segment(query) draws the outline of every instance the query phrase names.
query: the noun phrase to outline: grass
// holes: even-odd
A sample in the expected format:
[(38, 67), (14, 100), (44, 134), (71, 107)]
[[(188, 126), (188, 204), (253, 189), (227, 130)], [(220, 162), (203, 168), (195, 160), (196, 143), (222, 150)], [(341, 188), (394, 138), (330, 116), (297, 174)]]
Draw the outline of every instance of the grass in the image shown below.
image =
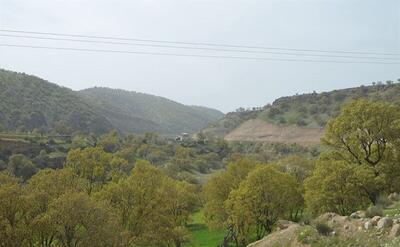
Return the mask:
[(192, 215), (192, 221), (190, 225), (188, 226), (192, 234), (192, 239), (191, 243), (186, 244), (184, 247), (214, 247), (221, 243), (225, 234), (224, 231), (212, 230), (208, 228), (204, 221), (204, 212), (201, 210)]
[(394, 216), (397, 215), (395, 214), (400, 215), (400, 201), (399, 201), (397, 202), (396, 202), (385, 209), (383, 211), (384, 216), (385, 216), (393, 217), (398, 218)]

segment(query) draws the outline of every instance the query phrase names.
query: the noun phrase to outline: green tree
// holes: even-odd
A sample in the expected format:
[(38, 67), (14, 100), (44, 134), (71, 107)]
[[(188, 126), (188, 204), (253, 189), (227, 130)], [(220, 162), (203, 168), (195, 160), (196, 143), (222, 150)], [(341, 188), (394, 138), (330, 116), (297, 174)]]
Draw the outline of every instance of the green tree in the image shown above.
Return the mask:
[(293, 176), (299, 184), (302, 184), (305, 179), (309, 176), (310, 176), (314, 168), (314, 162), (311, 160), (301, 156), (296, 155), (292, 155), (282, 159), (274, 163), (274, 167), (278, 170), (282, 172), (287, 173)]
[(222, 245), (227, 246), (228, 242), (233, 236), (233, 226), (228, 221), (228, 217), (229, 215), (224, 206), (226, 201), (229, 197), (231, 191), (235, 190), (239, 185), (247, 176), (250, 171), (255, 168), (256, 164), (252, 161), (247, 159), (240, 159), (228, 165), (226, 171), (216, 174), (208, 181), (203, 190), (204, 201), (205, 220), (210, 227), (216, 229), (226, 229), (226, 233)]
[(314, 214), (326, 212), (335, 212), (344, 215), (348, 214), (356, 210), (364, 208), (369, 204), (369, 200), (368, 193), (376, 188), (375, 182), (376, 183), (374, 174), (372, 169), (366, 166), (358, 166), (339, 160), (326, 159), (318, 161), (316, 168), (311, 176), (305, 180), (305, 199), (308, 210)]
[(119, 227), (113, 215), (102, 205), (94, 201), (85, 193), (67, 192), (55, 200), (50, 204), (48, 212), (46, 213), (50, 221), (54, 224), (55, 236), (56, 240), (64, 247), (69, 247), (102, 246), (106, 247), (111, 246), (118, 246), (121, 241)]
[(18, 180), (4, 173), (0, 173), (0, 247), (15, 247), (26, 246), (28, 243), (27, 239), (28, 237), (28, 233), (26, 221), (26, 213), (28, 209), (27, 201), (23, 195), (23, 190), (18, 181)]
[(9, 157), (8, 168), (11, 173), (12, 174), (18, 177), (20, 177), (25, 181), (27, 180), (38, 171), (36, 167), (25, 155), (21, 154), (16, 154)]
[(54, 245), (57, 232), (56, 226), (51, 218), (48, 214), (49, 207), (51, 203), (62, 195), (68, 192), (75, 192), (84, 191), (84, 186), (85, 182), (77, 177), (77, 175), (70, 169), (59, 169), (61, 170), (44, 169), (35, 174), (28, 182), (26, 189), (26, 200), (29, 201), (29, 211), (27, 212), (27, 216), (29, 223), (31, 246), (49, 247)]
[(96, 194), (96, 198), (109, 204), (115, 211), (123, 227), (129, 232), (130, 240), (133, 244), (140, 246), (169, 246), (173, 245), (180, 247), (183, 243), (187, 241), (189, 233), (185, 227), (188, 221), (190, 213), (193, 211), (195, 203), (194, 187), (184, 182), (179, 182), (175, 181), (163, 174), (160, 170), (153, 166), (147, 161), (139, 160), (136, 163), (131, 175), (116, 182), (112, 182), (105, 186), (103, 190)]
[(229, 198), (225, 203), (226, 210), (229, 216), (228, 219), (229, 224), (233, 226), (233, 229), (237, 246), (244, 246), (250, 239), (254, 233), (257, 239), (261, 239), (266, 233), (270, 233), (274, 224), (281, 218), (290, 219), (294, 212), (302, 208), (303, 202), (301, 191), (298, 184), (292, 176), (280, 172), (268, 165), (260, 165), (248, 174), (247, 178), (242, 182), (238, 188), (230, 193)]
[(100, 146), (107, 152), (116, 152), (117, 150), (120, 146), (120, 140), (118, 132), (115, 130), (114, 130), (110, 132), (109, 133), (102, 136), (101, 137), (98, 144)]
[(121, 177), (128, 167), (128, 163), (124, 160), (120, 158), (116, 157), (109, 153), (107, 153), (100, 147), (91, 148), (80, 149), (76, 149), (72, 150), (68, 153), (67, 158), (65, 163), (65, 167), (70, 168), (80, 177), (85, 179), (88, 181), (86, 190), (89, 195), (93, 190), (100, 189), (106, 182), (110, 181), (114, 177)]
[(386, 102), (375, 102), (364, 100), (358, 100), (347, 104), (343, 107), (339, 116), (328, 122), (323, 142), (338, 151), (337, 154), (346, 161), (359, 164), (365, 164), (374, 169), (376, 174), (379, 175), (379, 165), (387, 159), (388, 153), (392, 152), (393, 144), (397, 143), (400, 137), (400, 112), (398, 108)]
[(335, 159), (340, 159), (352, 164), (369, 167), (374, 174), (377, 180), (386, 180), (386, 186), (379, 191), (375, 189), (368, 192), (371, 202), (375, 203), (380, 191), (390, 192), (391, 186), (387, 179), (390, 178), (391, 181), (396, 180), (400, 177), (400, 168), (397, 163), (395, 158), (398, 154), (398, 150), (400, 137), (400, 112), (398, 107), (385, 102), (375, 102), (364, 100), (358, 100), (349, 103), (344, 106), (339, 116), (333, 119), (328, 124), (322, 141), (334, 150)]

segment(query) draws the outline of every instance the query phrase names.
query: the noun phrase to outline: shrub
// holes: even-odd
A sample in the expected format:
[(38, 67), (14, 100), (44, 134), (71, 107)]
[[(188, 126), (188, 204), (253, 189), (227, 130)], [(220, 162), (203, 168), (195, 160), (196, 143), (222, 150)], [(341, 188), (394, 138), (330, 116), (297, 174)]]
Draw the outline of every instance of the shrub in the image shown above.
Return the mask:
[(326, 224), (321, 222), (317, 222), (315, 227), (316, 227), (317, 230), (319, 234), (326, 236), (328, 236), (332, 231), (332, 229)]
[(303, 244), (310, 244), (314, 242), (318, 239), (318, 237), (316, 233), (315, 229), (310, 226), (308, 226), (306, 227), (300, 231), (299, 232), (297, 236), (298, 241)]
[(313, 218), (311, 214), (306, 213), (304, 214), (303, 214), (301, 219), (300, 222), (305, 225), (310, 225), (311, 221)]
[(381, 195), (377, 198), (376, 205), (379, 206), (380, 206), (384, 208), (390, 205), (391, 203), (391, 201), (389, 200), (387, 195)]
[(366, 214), (365, 212), (366, 217), (371, 218), (375, 216), (383, 216), (383, 211), (382, 206), (371, 206), (366, 210)]

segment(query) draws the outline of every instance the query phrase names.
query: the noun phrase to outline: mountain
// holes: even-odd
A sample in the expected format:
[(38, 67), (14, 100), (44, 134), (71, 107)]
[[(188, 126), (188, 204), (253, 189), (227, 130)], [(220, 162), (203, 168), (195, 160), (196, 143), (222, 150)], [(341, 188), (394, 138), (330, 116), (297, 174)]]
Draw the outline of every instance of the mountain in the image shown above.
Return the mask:
[(97, 110), (84, 99), (75, 92), (70, 89), (62, 87), (31, 75), (3, 70), (0, 70), (0, 125), (3, 129), (11, 131), (26, 131), (35, 129), (39, 129), (45, 132), (56, 128), (63, 129), (68, 128), (85, 132), (103, 133), (112, 129), (113, 127), (109, 120), (98, 114)]
[(400, 104), (400, 83), (394, 83), (388, 80), (386, 84), (379, 83), (369, 86), (363, 86), (326, 92), (305, 94), (278, 98), (272, 103), (260, 108), (254, 108), (249, 110), (239, 109), (235, 112), (227, 113), (225, 117), (211, 124), (202, 131), (207, 135), (223, 137), (229, 141), (253, 141), (293, 143), (304, 145), (309, 145), (318, 144), (320, 138), (323, 134), (323, 129), (329, 119), (337, 116), (343, 103), (352, 100), (360, 98), (366, 98), (372, 100), (383, 100), (396, 104)]
[(183, 132), (193, 133), (205, 127), (211, 122), (223, 117), (223, 113), (216, 110), (203, 107), (188, 106), (157, 96), (115, 89), (101, 88), (92, 88), (76, 92), (70, 89), (56, 85), (40, 78), (30, 75), (0, 69), (0, 130), (15, 131), (30, 131), (34, 129), (38, 129), (44, 132), (55, 130), (59, 133), (69, 133), (73, 131), (80, 131), (90, 133), (104, 133), (114, 129), (124, 132), (142, 133), (151, 131), (163, 134), (175, 134)]
[(145, 129), (148, 131), (154, 131), (164, 133), (180, 133), (185, 132), (192, 133), (198, 131), (211, 122), (223, 117), (224, 114), (216, 110), (204, 107), (194, 106), (187, 106), (165, 98), (141, 93), (127, 91), (118, 89), (113, 89), (96, 87), (77, 92), (83, 96), (100, 110), (101, 114), (111, 121), (111, 123), (119, 129), (126, 132), (141, 132)]

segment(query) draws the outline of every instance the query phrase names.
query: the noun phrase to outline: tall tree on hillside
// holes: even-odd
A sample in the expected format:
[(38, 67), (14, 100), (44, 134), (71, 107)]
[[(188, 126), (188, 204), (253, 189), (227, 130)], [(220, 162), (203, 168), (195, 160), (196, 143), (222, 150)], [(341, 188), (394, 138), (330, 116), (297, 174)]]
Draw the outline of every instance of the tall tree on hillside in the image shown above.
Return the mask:
[[(344, 106), (339, 116), (328, 122), (323, 142), (333, 149), (332, 158), (343, 160), (351, 164), (362, 166), (372, 170), (375, 176), (376, 180), (385, 180), (386, 184), (383, 190), (390, 190), (390, 184), (387, 183), (387, 178), (400, 177), (400, 166), (396, 163), (396, 158), (399, 154), (400, 132), (400, 113), (399, 108), (391, 104), (384, 102), (375, 102), (364, 100), (359, 100), (348, 103)], [(376, 193), (369, 191), (370, 200), (375, 203), (378, 196)]]

